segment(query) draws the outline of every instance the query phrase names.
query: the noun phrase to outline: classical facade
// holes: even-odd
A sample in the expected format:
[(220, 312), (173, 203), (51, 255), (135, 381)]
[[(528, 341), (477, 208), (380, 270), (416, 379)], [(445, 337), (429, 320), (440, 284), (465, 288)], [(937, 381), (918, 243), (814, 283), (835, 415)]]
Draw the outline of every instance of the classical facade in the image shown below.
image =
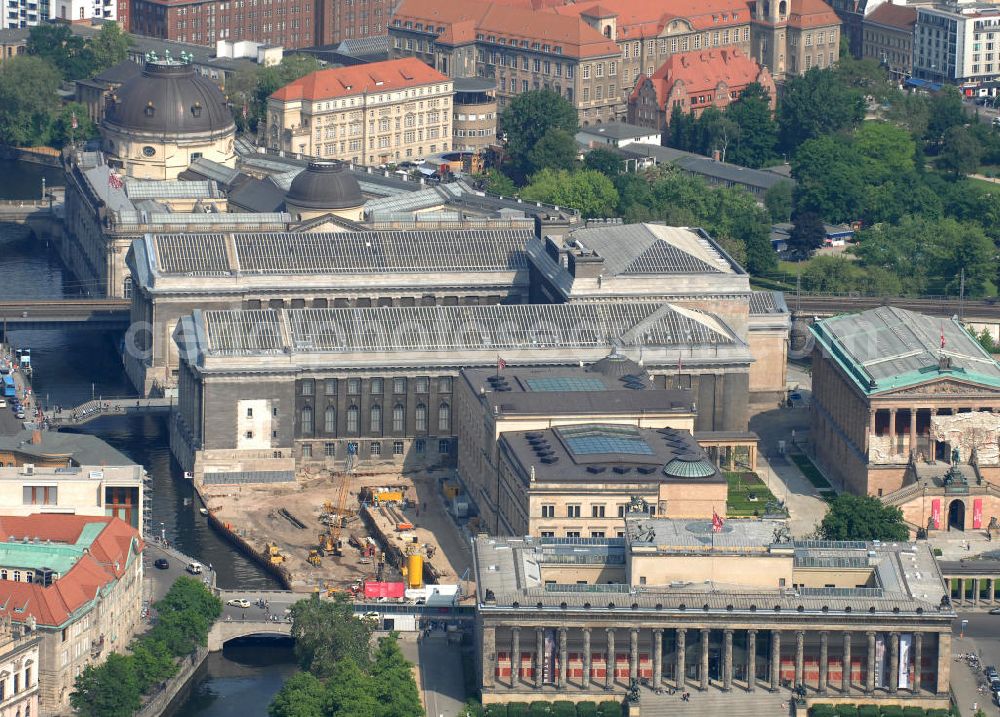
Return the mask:
[[(813, 408), (811, 440), (818, 460), (838, 487), (857, 493), (882, 496), (904, 506), (904, 513), (915, 528), (924, 528), (932, 518), (932, 529), (981, 527), (982, 516), (1000, 515), (1000, 507), (987, 495), (969, 497), (970, 492), (988, 493), (988, 484), (1000, 481), (1000, 451), (998, 447), (1000, 396), (1000, 366), (956, 320), (943, 320), (891, 307), (822, 320), (813, 325)], [(942, 506), (942, 495), (957, 495), (958, 504)]]
[(840, 54), (841, 20), (829, 5), (823, 0), (750, 0), (749, 5), (752, 16), (752, 46), (751, 53), (761, 65), (767, 67), (776, 82), (781, 83), (787, 76), (803, 74), (812, 67), (825, 68), (832, 67)]
[(345, 459), (404, 465), (453, 464), (455, 447), (454, 381), (462, 368), (496, 367), (498, 354), (511, 366), (574, 365), (594, 362), (608, 355), (614, 346), (634, 360), (641, 358), (656, 384), (664, 387), (682, 354), (687, 377), (699, 387), (698, 424), (708, 430), (746, 430), (749, 369), (752, 360), (746, 342), (718, 316), (657, 301), (590, 302), (553, 305), (512, 304), (484, 305), (463, 301), (462, 305), (406, 306), (199, 311), (181, 320), (174, 334), (180, 356), (178, 409), (171, 420), (171, 450), (199, 482), (234, 483), (249, 479), (292, 480), (297, 464), (342, 465)]
[(912, 72), (914, 26), (917, 18), (917, 8), (909, 6), (884, 3), (868, 16), (864, 18), (863, 25), (862, 57), (876, 60), (886, 67), (892, 79), (900, 83), (908, 78)]
[(142, 557), (143, 543), (137, 531), (116, 518), (57, 515), (33, 515), (22, 517), (0, 516), (0, 531), (9, 538), (0, 545), (0, 618), (10, 620), (40, 637), (37, 677), (40, 715), (71, 715), (69, 700), (75, 678), (86, 666), (99, 664), (112, 652), (124, 652), (141, 623), (142, 595)]
[(21, 624), (16, 624), (9, 618), (0, 619), (0, 717), (28, 717), (39, 714), (39, 649), (40, 639), (36, 633)]
[(723, 109), (738, 98), (743, 90), (752, 83), (758, 84), (768, 93), (773, 110), (776, 97), (776, 89), (769, 71), (737, 48), (674, 54), (650, 76), (640, 78), (629, 98), (629, 122), (661, 130), (668, 127), (675, 109), (685, 115), (692, 114), (697, 117), (708, 107)]
[(453, 86), (450, 79), (417, 59), (411, 57), (383, 62), (319, 70), (282, 87), (268, 98), (266, 140), (268, 148), (326, 160), (333, 159), (371, 166), (420, 159), (427, 155), (448, 151), (451, 147)]
[(478, 77), (496, 83), (498, 105), (501, 111), (513, 97), (530, 90), (549, 89), (563, 96), (576, 107), (583, 125), (622, 118), (624, 111), (624, 89), (630, 79), (622, 75), (620, 50), (611, 37), (577, 17), (477, 0), (456, 3), (449, 0), (403, 0), (395, 7), (389, 27), (391, 57), (415, 57), (451, 78)]
[[(946, 708), (950, 692), (951, 624), (955, 617), (932, 554), (926, 544), (893, 546), (856, 543), (782, 542), (783, 526), (779, 522), (729, 520), (714, 526), (712, 519), (667, 519), (629, 512), (623, 520), (624, 538), (476, 538), (473, 551), (477, 587), (477, 639), (483, 702), (526, 702), (535, 699), (600, 700), (603, 695), (625, 695), (632, 680), (647, 680), (650, 690), (661, 687), (685, 691), (736, 690), (748, 692), (768, 715), (787, 708), (787, 694), (767, 694), (800, 687), (807, 702), (875, 702)], [(641, 687), (643, 709), (677, 697), (661, 697)]]

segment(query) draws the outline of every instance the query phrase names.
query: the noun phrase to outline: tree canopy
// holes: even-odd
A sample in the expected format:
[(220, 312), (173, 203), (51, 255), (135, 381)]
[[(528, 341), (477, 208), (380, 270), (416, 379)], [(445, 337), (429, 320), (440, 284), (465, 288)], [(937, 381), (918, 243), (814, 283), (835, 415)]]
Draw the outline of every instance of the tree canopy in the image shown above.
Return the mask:
[(52, 64), (40, 58), (28, 55), (11, 58), (0, 64), (0, 143), (18, 146), (27, 146), (43, 144), (48, 140), (52, 118), (59, 107), (58, 89), (60, 80), (59, 73)]
[(352, 602), (338, 593), (333, 600), (308, 599), (299, 601), (292, 606), (292, 636), (295, 640), (295, 653), (301, 668), (323, 679), (332, 675), (338, 661), (347, 656), (351, 656), (363, 670), (368, 667), (368, 647), (372, 632), (372, 626), (354, 616)]
[(537, 90), (518, 94), (499, 116), (499, 131), (506, 135), (506, 145), (515, 180), (532, 175), (545, 166), (534, 164), (531, 153), (542, 138), (551, 130), (560, 130), (572, 136), (578, 128), (578, 119), (575, 107), (559, 94), (549, 90)]
[(864, 116), (864, 100), (862, 91), (840, 81), (833, 70), (814, 67), (801, 76), (790, 75), (787, 79), (778, 109), (778, 120), (781, 147), (787, 152), (793, 152), (806, 141), (845, 130), (851, 130), (860, 123)]
[(818, 527), (819, 536), (827, 540), (862, 540), (903, 541), (908, 539), (909, 531), (903, 520), (902, 512), (898, 507), (886, 505), (873, 496), (860, 496), (849, 494), (840, 494), (830, 504), (830, 509)]
[(577, 209), (586, 217), (607, 217), (615, 215), (619, 197), (618, 192), (610, 179), (600, 172), (592, 170), (570, 172), (564, 169), (555, 170), (546, 167), (533, 176), (530, 182), (520, 193), (523, 198)]
[(126, 59), (131, 40), (123, 33), (116, 22), (104, 23), (96, 35), (88, 39), (73, 33), (67, 24), (44, 24), (35, 26), (30, 29), (26, 45), (27, 54), (45, 60), (57, 69), (63, 79), (71, 81), (88, 78)]

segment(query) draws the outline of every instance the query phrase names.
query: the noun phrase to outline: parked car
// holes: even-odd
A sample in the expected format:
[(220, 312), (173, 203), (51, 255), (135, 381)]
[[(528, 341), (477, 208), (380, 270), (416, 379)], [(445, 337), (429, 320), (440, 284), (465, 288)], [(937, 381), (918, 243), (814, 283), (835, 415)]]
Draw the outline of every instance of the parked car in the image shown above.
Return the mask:
[(203, 567), (200, 563), (192, 562), (187, 565), (185, 569), (188, 572), (195, 575), (201, 574), (203, 571)]
[(992, 615), (1000, 615), (1000, 607), (996, 608), (993, 608), (989, 610), (989, 614)]
[(227, 601), (227, 606), (239, 607), (245, 609), (249, 608), (251, 604), (249, 600), (242, 598), (235, 598)]
[(164, 570), (169, 569), (170, 565), (168, 560), (164, 558), (159, 558), (154, 561), (154, 567), (158, 569)]
[(16, 418), (23, 420), (26, 418), (26, 415), (22, 409), (18, 409), (15, 414)]
[(1000, 679), (1000, 674), (999, 676), (995, 666), (990, 665), (985, 668), (983, 673), (988, 682), (992, 682)]

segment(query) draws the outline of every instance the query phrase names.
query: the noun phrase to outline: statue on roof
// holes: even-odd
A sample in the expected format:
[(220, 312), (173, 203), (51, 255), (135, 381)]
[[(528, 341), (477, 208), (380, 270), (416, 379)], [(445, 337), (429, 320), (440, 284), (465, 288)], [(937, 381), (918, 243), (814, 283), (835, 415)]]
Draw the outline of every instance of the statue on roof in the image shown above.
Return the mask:
[(627, 513), (649, 513), (649, 509), (647, 501), (640, 496), (631, 496), (630, 501), (627, 505), (626, 510)]

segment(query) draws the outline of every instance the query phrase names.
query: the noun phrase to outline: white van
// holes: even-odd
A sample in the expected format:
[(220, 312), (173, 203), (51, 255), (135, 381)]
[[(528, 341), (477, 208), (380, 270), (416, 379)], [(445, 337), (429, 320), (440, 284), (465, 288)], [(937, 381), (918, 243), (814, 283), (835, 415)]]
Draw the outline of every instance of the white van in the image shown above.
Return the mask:
[(186, 571), (194, 575), (200, 575), (203, 571), (203, 566), (197, 562), (193, 562), (186, 565)]

